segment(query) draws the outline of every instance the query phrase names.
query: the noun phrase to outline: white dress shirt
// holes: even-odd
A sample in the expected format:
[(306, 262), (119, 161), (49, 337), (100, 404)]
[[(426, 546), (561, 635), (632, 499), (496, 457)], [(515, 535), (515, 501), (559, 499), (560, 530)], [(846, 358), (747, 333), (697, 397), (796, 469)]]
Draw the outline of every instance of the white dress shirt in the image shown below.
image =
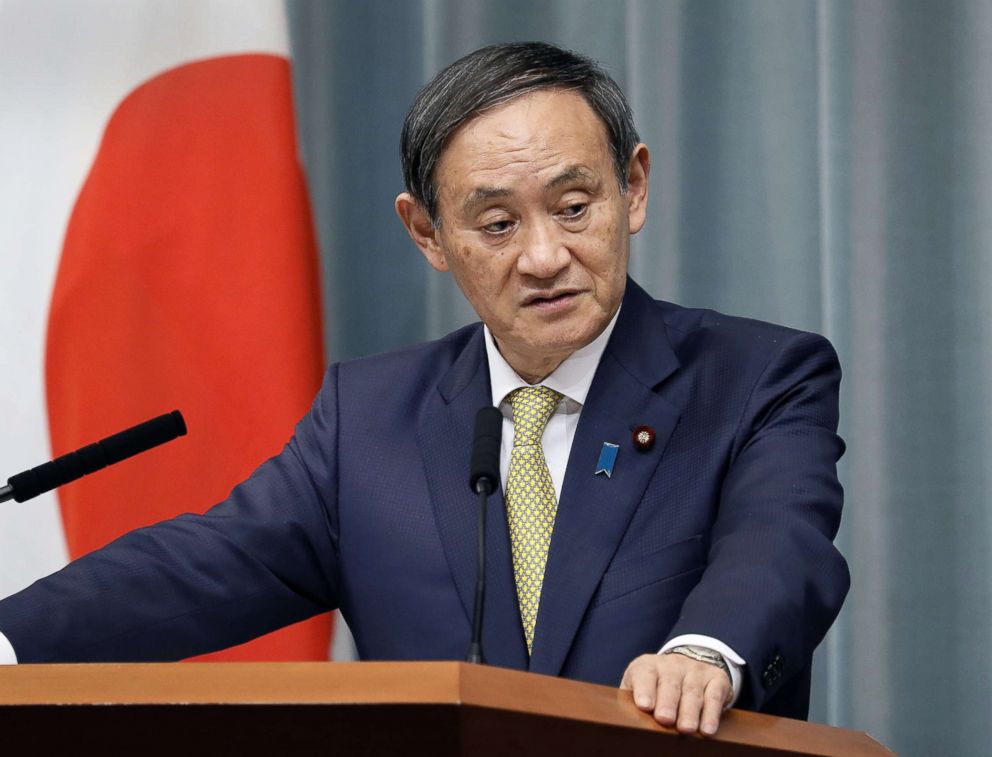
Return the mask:
[(0, 664), (5, 665), (10, 665), (17, 664), (17, 659), (16, 654), (8, 639), (0, 632)]
[[(538, 383), (562, 394), (563, 398), (548, 421), (542, 440), (542, 446), (551, 476), (557, 499), (561, 492), (570, 451), (581, 412), (596, 371), (619, 314), (619, 309), (602, 334), (589, 344), (574, 352), (547, 377)], [(503, 416), (500, 464), (501, 481), (506, 481), (513, 442), (512, 409), (506, 399), (507, 395), (516, 389), (528, 385), (503, 358), (488, 327), (484, 327), (485, 343), (489, 367), (493, 404), (499, 408)], [(690, 634), (676, 637), (666, 642), (659, 653), (681, 645), (697, 645), (719, 652), (728, 664), (733, 690), (733, 696), (727, 708), (738, 699), (742, 682), (741, 669), (746, 662), (727, 645), (708, 636)]]

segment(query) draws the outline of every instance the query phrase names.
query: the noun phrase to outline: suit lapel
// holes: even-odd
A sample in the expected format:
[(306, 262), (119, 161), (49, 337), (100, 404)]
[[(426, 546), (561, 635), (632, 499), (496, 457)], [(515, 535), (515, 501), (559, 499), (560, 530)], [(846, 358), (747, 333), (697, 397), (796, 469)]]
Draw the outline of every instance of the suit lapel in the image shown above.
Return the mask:
[[(561, 495), (546, 569), (529, 670), (554, 676), (559, 674), (588, 605), (627, 528), (679, 418), (679, 410), (653, 389), (678, 367), (678, 361), (669, 343), (660, 311), (647, 294), (628, 279), (623, 308), (587, 396), (572, 445)], [(594, 475), (603, 442), (617, 443), (620, 448), (612, 476)], [(632, 446), (632, 428), (643, 424), (655, 428), (656, 441), (652, 449), (643, 453)]]
[[(478, 408), (493, 404), (482, 330), (480, 326), (425, 404), (418, 423), (419, 442), (437, 523), (446, 557), (467, 618), (471, 622), (477, 567), (477, 498), (469, 491), (468, 478), (474, 420)], [(501, 492), (489, 498), (487, 513), (487, 582), (484, 612), (483, 649), (487, 662), (498, 666), (522, 669), (526, 667), (527, 655), (516, 598), (505, 512)]]

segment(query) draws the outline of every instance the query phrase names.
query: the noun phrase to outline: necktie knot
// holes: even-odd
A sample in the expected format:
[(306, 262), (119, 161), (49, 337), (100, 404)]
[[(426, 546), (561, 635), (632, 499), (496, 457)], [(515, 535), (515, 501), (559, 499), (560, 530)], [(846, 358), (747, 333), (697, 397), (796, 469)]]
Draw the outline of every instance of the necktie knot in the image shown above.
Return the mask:
[(526, 445), (540, 445), (545, 427), (563, 395), (543, 385), (520, 387), (506, 396), (512, 410), (514, 431), (513, 447)]

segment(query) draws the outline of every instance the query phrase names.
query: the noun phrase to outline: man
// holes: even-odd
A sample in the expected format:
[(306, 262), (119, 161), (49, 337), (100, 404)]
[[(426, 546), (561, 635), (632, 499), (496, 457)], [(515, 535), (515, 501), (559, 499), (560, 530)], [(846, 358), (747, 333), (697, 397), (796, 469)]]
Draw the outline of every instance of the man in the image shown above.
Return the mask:
[(432, 267), (451, 273), (483, 321), (427, 345), (330, 367), (322, 390), (286, 448), (204, 516), (184, 516), (131, 534), (0, 603), (0, 626), (21, 661), (175, 659), (230, 645), (332, 607), (343, 609), (363, 659), (460, 659), (468, 647), (475, 568), (474, 498), (466, 485), (472, 422), (478, 408), (495, 403), (504, 414), (503, 500), (490, 511), (484, 646), (489, 663), (627, 687), (639, 706), (684, 732), (714, 733), (728, 703), (802, 718), (807, 713), (810, 656), (839, 610), (849, 584), (846, 564), (831, 543), (839, 523), (841, 492), (834, 467), (844, 447), (836, 433), (839, 368), (831, 346), (816, 335), (653, 301), (626, 276), (630, 237), (645, 224), (650, 160), (619, 87), (591, 61), (547, 44), (496, 45), (473, 53), (442, 72), (418, 96), (404, 126), (402, 152), (407, 190), (396, 199), (397, 214)]

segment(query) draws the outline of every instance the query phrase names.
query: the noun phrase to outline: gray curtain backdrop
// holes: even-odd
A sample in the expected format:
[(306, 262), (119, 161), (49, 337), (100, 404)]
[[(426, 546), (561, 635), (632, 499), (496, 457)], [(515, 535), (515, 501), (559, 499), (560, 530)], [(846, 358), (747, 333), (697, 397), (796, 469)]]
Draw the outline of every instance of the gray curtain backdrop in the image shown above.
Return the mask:
[(812, 720), (866, 730), (902, 755), (985, 755), (992, 739), (992, 296), (992, 4), (980, 1), (842, 0), (676, 0), (322, 1), (290, 0), (300, 131), (322, 247), (328, 357), (341, 360), (435, 337), (475, 318), (449, 280), (429, 270), (393, 216), (392, 199), (402, 189), (397, 146), (402, 117), (418, 88), (444, 65), (482, 44), (513, 39), (547, 39), (601, 59), (626, 90), (654, 159), (650, 221), (635, 241), (631, 266), (634, 277), (658, 297), (826, 333), (838, 349), (844, 367), (842, 433), (850, 447), (841, 467), (848, 500), (839, 544), (852, 565), (853, 588), (840, 619), (817, 654)]

